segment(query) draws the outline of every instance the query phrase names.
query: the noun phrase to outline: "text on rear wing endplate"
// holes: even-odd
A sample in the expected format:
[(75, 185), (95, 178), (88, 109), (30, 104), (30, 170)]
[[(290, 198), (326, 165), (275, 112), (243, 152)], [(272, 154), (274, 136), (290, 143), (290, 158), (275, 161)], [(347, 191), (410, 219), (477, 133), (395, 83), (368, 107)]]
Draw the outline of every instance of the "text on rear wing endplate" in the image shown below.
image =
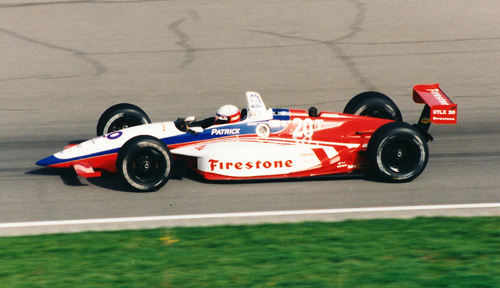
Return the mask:
[(413, 100), (417, 103), (422, 103), (426, 104), (429, 108), (429, 114), (427, 120), (426, 117), (422, 117), (419, 121), (429, 121), (436, 124), (457, 124), (457, 104), (453, 103), (445, 93), (439, 88), (439, 84), (432, 84), (430, 85), (418, 85), (414, 86), (413, 91)]

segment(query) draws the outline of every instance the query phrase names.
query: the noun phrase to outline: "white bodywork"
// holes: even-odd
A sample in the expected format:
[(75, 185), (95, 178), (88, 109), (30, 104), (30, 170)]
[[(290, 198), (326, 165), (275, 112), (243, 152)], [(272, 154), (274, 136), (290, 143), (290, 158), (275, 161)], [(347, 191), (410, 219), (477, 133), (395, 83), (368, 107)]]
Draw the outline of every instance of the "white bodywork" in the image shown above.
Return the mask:
[(329, 159), (333, 159), (338, 154), (333, 147), (312, 145), (287, 145), (257, 141), (253, 142), (219, 142), (196, 145), (177, 149), (170, 151), (174, 154), (188, 156), (197, 158), (198, 171), (233, 177), (269, 176), (286, 174), (308, 170), (320, 166), (321, 162), (317, 155), (313, 149), (322, 149)]
[(162, 122), (158, 123), (155, 123), (137, 126), (114, 132), (88, 140), (79, 144), (72, 146), (70, 146), (59, 152), (53, 155), (61, 160), (68, 159), (72, 159), (100, 153), (104, 151), (119, 149), (129, 140), (137, 136), (146, 135), (160, 139), (169, 136), (174, 136), (184, 134), (184, 132), (179, 131), (175, 126), (173, 122)]

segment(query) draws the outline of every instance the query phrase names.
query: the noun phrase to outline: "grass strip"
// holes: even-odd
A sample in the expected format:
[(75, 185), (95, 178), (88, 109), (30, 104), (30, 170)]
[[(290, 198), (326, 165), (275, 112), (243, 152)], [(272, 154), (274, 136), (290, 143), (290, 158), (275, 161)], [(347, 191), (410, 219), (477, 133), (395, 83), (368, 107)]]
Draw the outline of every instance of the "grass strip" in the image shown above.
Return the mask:
[(409, 220), (354, 220), (330, 223), (312, 222), (297, 224), (276, 224), (248, 226), (226, 226), (190, 228), (185, 227), (145, 230), (64, 234), (0, 238), (0, 287), (233, 287), (500, 287), (500, 218), (496, 217), (472, 218), (417, 218)]

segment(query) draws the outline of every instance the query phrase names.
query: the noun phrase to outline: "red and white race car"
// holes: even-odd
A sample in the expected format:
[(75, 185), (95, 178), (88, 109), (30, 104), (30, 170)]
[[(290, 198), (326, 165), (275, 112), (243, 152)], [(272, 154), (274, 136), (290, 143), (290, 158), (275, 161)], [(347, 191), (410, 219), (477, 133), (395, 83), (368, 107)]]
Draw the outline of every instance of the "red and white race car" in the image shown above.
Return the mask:
[(369, 172), (385, 182), (407, 182), (417, 177), (425, 168), (429, 157), (427, 143), (432, 138), (428, 133), (430, 123), (455, 124), (457, 120), (457, 106), (443, 93), (438, 84), (415, 86), (413, 92), (414, 101), (425, 105), (418, 123), (413, 125), (403, 122), (400, 110), (390, 98), (378, 92), (367, 92), (359, 94), (349, 101), (342, 113), (318, 112), (314, 106), (307, 110), (266, 108), (261, 96), (255, 92), (246, 92), (247, 107), (241, 111), (241, 119), (232, 123), (216, 124), (215, 117), (197, 121), (193, 116), (166, 122), (152, 123), (144, 111), (138, 107), (130, 104), (118, 104), (107, 109), (98, 120), (97, 137), (79, 144), (66, 147), (61, 151), (37, 162), (37, 165), (58, 168), (74, 168), (77, 174), (84, 177), (100, 177), (102, 172), (119, 173), (131, 189), (139, 191), (154, 191), (163, 186), (180, 167), (187, 167), (209, 180), (232, 180), (297, 178), (330, 175), (344, 175), (362, 172)]

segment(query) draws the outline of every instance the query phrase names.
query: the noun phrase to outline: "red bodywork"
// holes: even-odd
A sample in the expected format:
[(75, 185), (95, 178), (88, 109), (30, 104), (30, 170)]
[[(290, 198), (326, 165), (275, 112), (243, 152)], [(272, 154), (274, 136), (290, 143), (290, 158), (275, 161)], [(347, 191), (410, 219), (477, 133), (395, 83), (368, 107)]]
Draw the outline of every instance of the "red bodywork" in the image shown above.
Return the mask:
[[(313, 168), (301, 171), (278, 175), (263, 175), (247, 177), (234, 177), (201, 171), (196, 166), (196, 161), (187, 161), (188, 166), (208, 180), (233, 180), (256, 179), (296, 178), (337, 174), (349, 174), (369, 167), (366, 153), (368, 143), (372, 134), (381, 126), (392, 121), (392, 120), (328, 112), (322, 112), (316, 117), (310, 117), (305, 110), (290, 109), (290, 121), (281, 131), (271, 134), (263, 140), (256, 135), (249, 135), (239, 136), (236, 141), (271, 143), (283, 145), (305, 145), (312, 146), (312, 151), (321, 163)], [(339, 153), (333, 157), (329, 157), (325, 151), (324, 147), (332, 147)], [(228, 137), (228, 141), (235, 137)]]

